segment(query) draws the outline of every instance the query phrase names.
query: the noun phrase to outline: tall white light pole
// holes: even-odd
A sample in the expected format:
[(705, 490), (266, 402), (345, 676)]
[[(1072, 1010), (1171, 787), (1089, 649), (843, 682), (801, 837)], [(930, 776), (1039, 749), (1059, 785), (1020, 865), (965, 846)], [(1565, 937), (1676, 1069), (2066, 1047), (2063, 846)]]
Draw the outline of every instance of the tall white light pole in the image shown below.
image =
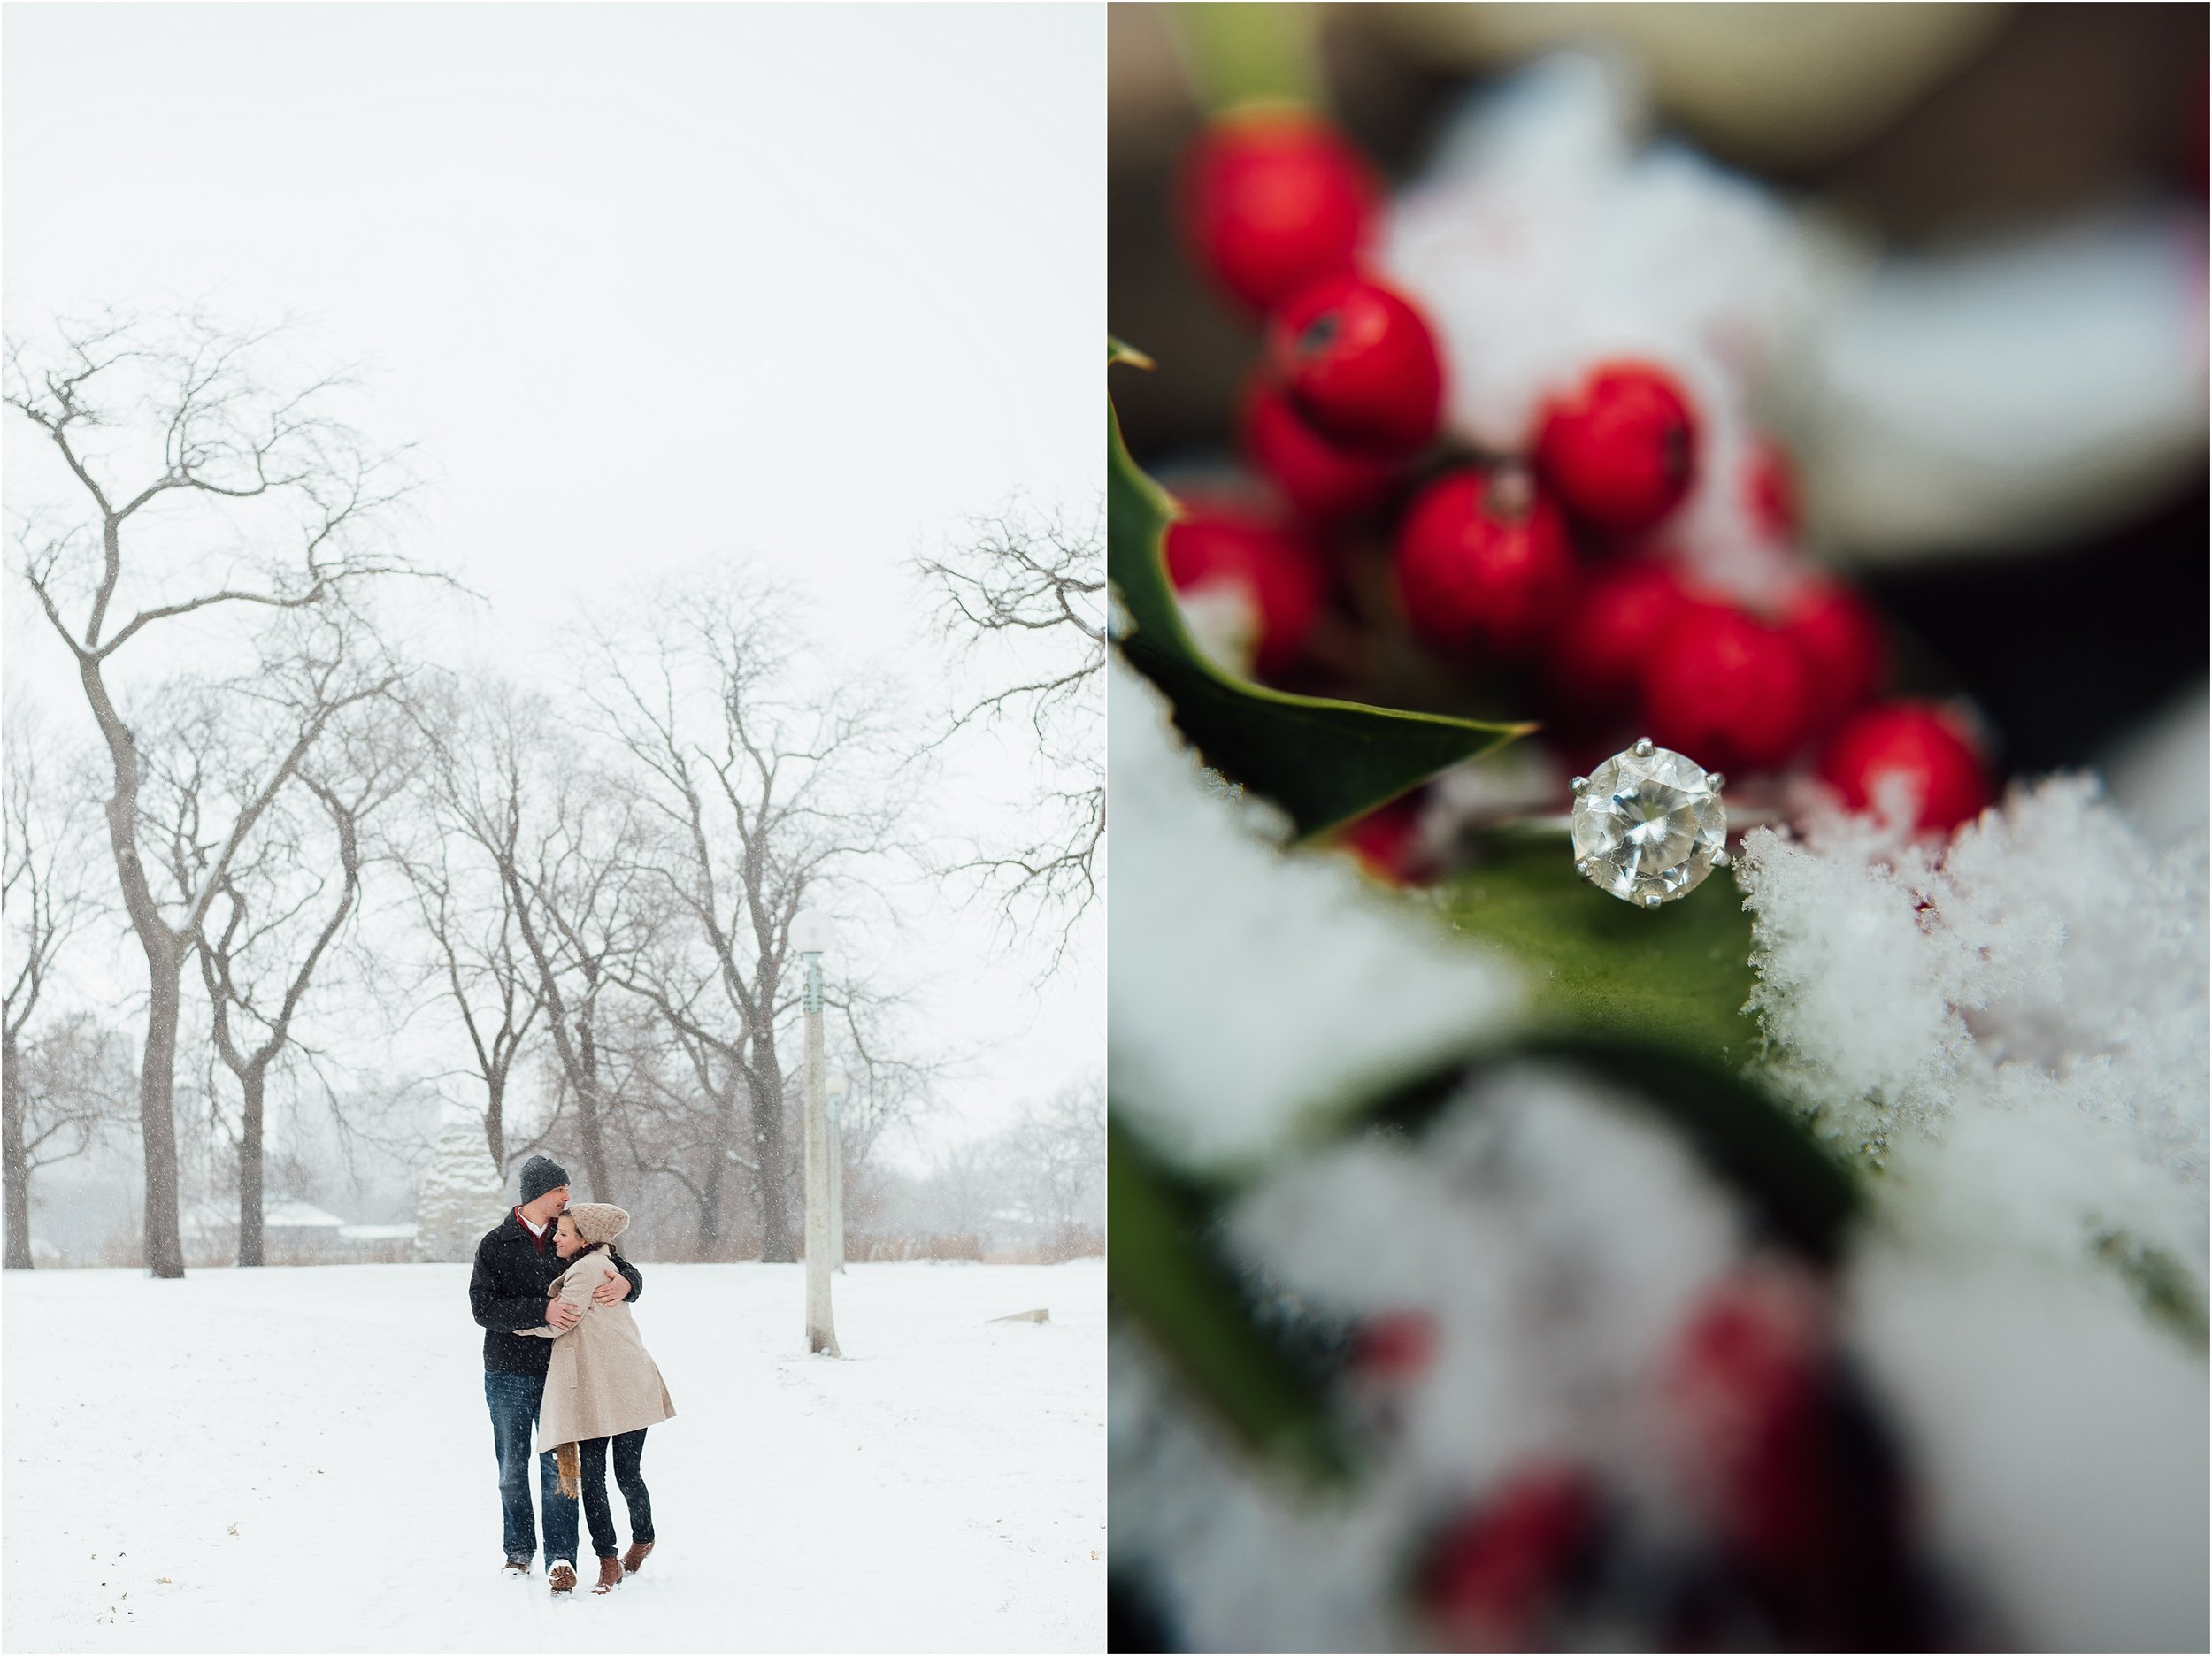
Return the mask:
[(813, 911), (803, 911), (793, 919), (789, 944), (803, 958), (804, 971), (803, 1002), (805, 1034), (804, 1090), (804, 1248), (806, 1279), (806, 1335), (810, 1353), (841, 1356), (834, 1332), (831, 1302), (830, 1196), (830, 1143), (825, 1086), (823, 1019), (824, 998), (821, 956), (832, 946), (833, 932), (827, 917)]
[(832, 1073), (826, 1079), (829, 1122), (829, 1156), (830, 1186), (828, 1205), (832, 1269), (842, 1274), (845, 1265), (845, 1244), (842, 1206), (843, 1169), (841, 1115), (849, 1098), (850, 1083), (842, 1071)]

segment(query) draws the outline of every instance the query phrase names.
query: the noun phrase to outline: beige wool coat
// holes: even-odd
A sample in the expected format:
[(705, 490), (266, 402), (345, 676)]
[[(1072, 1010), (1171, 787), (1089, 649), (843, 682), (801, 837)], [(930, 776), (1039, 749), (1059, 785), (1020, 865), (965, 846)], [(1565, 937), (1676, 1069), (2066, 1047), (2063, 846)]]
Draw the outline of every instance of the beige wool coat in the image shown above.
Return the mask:
[(539, 1443), (541, 1453), (563, 1444), (615, 1435), (655, 1425), (673, 1417), (674, 1410), (658, 1368), (645, 1349), (627, 1300), (601, 1306), (591, 1299), (595, 1289), (619, 1273), (603, 1249), (581, 1254), (549, 1288), (549, 1299), (558, 1298), (580, 1311), (580, 1321), (558, 1333), (549, 1326), (518, 1332), (555, 1339), (539, 1416)]

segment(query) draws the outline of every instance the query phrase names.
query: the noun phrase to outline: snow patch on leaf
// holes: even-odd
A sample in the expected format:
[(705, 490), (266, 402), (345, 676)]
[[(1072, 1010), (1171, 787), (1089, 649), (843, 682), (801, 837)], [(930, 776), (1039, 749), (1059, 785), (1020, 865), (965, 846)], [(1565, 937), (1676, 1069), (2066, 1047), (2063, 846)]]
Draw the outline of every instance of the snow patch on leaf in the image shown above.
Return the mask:
[(1343, 858), (1285, 852), (1280, 815), (1226, 788), (1172, 732), (1164, 699), (1137, 674), (1116, 663), (1109, 705), (1118, 878), (1110, 919), (1110, 1043), (1115, 1105), (1162, 1151), (1195, 1164), (1248, 1162), (1265, 1156), (1319, 1113), (1509, 1028), (1521, 998), (1509, 967), (1372, 889)]

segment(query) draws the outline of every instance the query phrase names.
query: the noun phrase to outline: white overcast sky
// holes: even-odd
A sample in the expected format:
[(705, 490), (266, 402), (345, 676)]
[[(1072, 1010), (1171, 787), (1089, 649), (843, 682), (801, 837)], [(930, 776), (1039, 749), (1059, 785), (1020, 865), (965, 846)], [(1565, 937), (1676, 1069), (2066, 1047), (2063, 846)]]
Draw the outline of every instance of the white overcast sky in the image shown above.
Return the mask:
[[(331, 356), (373, 365), (375, 433), (418, 440), (436, 481), (415, 547), (493, 600), (492, 648), (524, 676), (557, 671), (546, 640), (578, 595), (648, 570), (745, 550), (833, 599), (833, 632), (860, 658), (920, 660), (906, 558), (1013, 494), (1087, 511), (1103, 487), (1099, 430), (1104, 257), (1104, 19), (1099, 5), (12, 4), (3, 8), (4, 303), (14, 330), (89, 303), (213, 295), (229, 314), (311, 318)], [(960, 1133), (995, 1124), (1018, 1098), (1103, 1060), (1102, 925), (1091, 928), (1087, 965), (1039, 999), (1023, 991), (1029, 962), (987, 962), (981, 927), (952, 922), (924, 965), (946, 985), (936, 1011), (949, 1039), (991, 1053), (958, 1092)], [(9, 686), (81, 720), (58, 652), (6, 591)], [(9, 430), (12, 479), (23, 463), (22, 433)]]

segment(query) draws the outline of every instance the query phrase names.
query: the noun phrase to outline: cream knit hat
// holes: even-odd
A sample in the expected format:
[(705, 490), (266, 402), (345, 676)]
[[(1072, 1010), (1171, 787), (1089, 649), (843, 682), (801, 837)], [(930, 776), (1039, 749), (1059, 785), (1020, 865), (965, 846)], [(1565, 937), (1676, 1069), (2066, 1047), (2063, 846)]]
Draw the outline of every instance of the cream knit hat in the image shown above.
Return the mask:
[(628, 1228), (631, 1217), (625, 1210), (606, 1202), (572, 1203), (564, 1211), (574, 1223), (578, 1233), (587, 1244), (611, 1243)]

